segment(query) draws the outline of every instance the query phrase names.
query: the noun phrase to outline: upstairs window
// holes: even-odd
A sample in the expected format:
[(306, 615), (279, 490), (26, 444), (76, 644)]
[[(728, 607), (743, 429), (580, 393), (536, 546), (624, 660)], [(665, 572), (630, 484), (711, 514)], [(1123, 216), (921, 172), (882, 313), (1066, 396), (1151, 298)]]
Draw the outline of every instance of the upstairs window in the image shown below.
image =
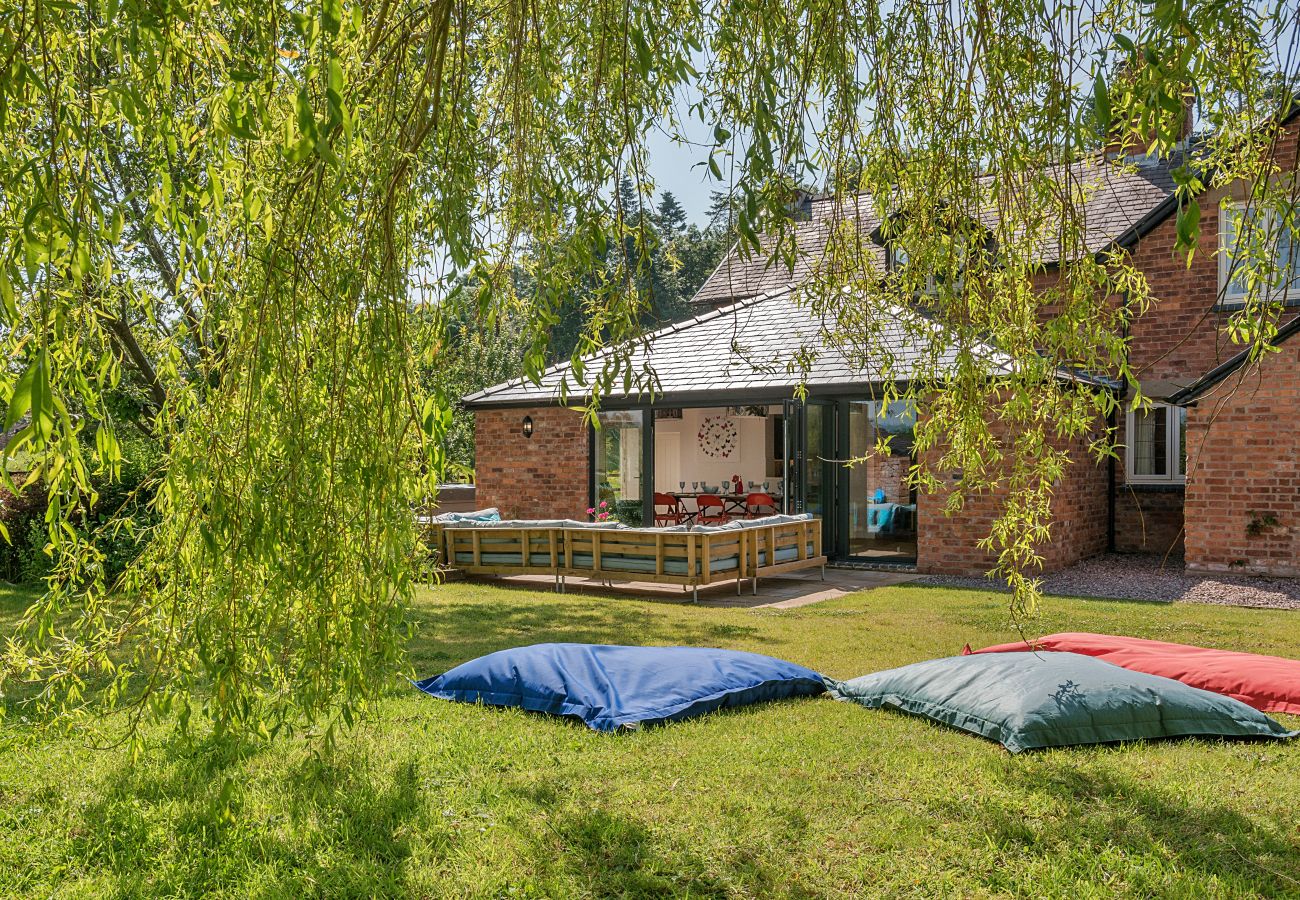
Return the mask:
[(1185, 482), (1186, 462), (1185, 438), (1186, 434), (1186, 409), (1166, 404), (1154, 404), (1146, 410), (1131, 410), (1128, 414), (1127, 425), (1126, 472), (1129, 483), (1181, 484)]
[(1263, 288), (1267, 295), (1287, 305), (1300, 304), (1300, 236), (1294, 235), (1293, 213), (1284, 216), (1273, 210), (1262, 210), (1242, 204), (1228, 204), (1223, 207), (1220, 222), (1219, 286), (1223, 304), (1229, 306), (1243, 305), (1250, 292), (1251, 274), (1247, 265), (1247, 248), (1255, 248), (1271, 253), (1275, 272), (1273, 289)]
[[(895, 272), (901, 271), (908, 266), (910, 259), (908, 252), (901, 246), (891, 243), (889, 248), (890, 260), (890, 268)], [(926, 295), (933, 296), (937, 294), (937, 283), (933, 273), (928, 273), (925, 278), (922, 293)]]
[[(965, 271), (967, 255), (965, 248), (948, 240), (944, 249), (955, 261), (950, 270), (955, 270), (957, 274), (952, 287), (955, 292), (960, 293), (964, 288)], [(900, 271), (906, 268), (910, 261), (910, 256), (904, 248), (896, 244), (891, 244), (889, 249), (890, 267), (893, 271)], [(948, 277), (930, 272), (925, 277), (922, 293), (931, 296), (937, 295), (939, 285), (946, 283)]]

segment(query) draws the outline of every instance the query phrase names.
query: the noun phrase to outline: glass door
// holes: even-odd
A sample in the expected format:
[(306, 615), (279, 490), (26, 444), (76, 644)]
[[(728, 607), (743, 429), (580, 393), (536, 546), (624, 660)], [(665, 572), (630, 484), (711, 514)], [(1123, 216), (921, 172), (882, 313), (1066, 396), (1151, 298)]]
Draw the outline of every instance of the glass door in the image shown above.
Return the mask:
[(854, 464), (840, 470), (842, 503), (841, 542), (835, 545), (841, 555), (858, 561), (915, 562), (917, 551), (917, 515), (916, 492), (908, 483), (908, 475), (913, 462), (913, 430), (916, 419), (914, 406), (904, 401), (885, 404), (875, 401), (850, 401), (845, 404), (844, 456)]
[(834, 514), (834, 484), (835, 408), (832, 403), (821, 401), (786, 401), (783, 408), (785, 454), (784, 467), (784, 510), (789, 513), (810, 513), (823, 520), (823, 540), (825, 546), (833, 546)]
[(804, 511), (810, 513), (826, 522), (830, 520), (831, 495), (828, 489), (833, 479), (833, 472), (828, 472), (828, 460), (833, 457), (833, 441), (828, 442), (828, 428), (833, 417), (833, 408), (823, 403), (811, 402), (805, 405), (806, 427), (806, 443), (804, 485)]
[(789, 514), (798, 514), (804, 511), (803, 471), (806, 452), (805, 407), (802, 401), (788, 400), (783, 402), (782, 420), (783, 444), (783, 475), (782, 512)]

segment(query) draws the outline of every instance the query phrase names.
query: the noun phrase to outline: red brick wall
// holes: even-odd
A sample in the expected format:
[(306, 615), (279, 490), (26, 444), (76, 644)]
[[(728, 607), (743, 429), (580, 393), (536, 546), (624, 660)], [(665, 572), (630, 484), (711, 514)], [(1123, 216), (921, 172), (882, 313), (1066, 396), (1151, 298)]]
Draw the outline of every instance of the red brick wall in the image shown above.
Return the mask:
[[(1181, 252), (1175, 256), (1176, 224), (1173, 215), (1142, 238), (1131, 254), (1134, 263), (1145, 275), (1154, 298), (1158, 301), (1132, 323), (1130, 359), (1140, 379), (1194, 379), (1230, 358), (1241, 348), (1229, 342), (1222, 328), (1229, 314), (1216, 308), (1218, 292), (1218, 250), (1221, 202), (1226, 198), (1245, 199), (1247, 189), (1242, 185), (1233, 185), (1204, 193), (1198, 198), (1201, 211), (1201, 234), (1190, 268)], [(1300, 130), (1294, 122), (1279, 135), (1272, 158), (1286, 173), (1295, 169)]]
[(1184, 552), (1185, 493), (1181, 485), (1126, 484), (1124, 466), (1122, 460), (1116, 462), (1115, 535), (1115, 551), (1122, 553), (1154, 553), (1163, 556), (1180, 557)]
[[(1234, 355), (1242, 348), (1229, 342), (1223, 328), (1230, 313), (1218, 308), (1220, 204), (1226, 199), (1245, 199), (1245, 187), (1233, 185), (1204, 193), (1199, 199), (1202, 214), (1200, 239), (1190, 267), (1183, 253), (1175, 253), (1176, 223), (1172, 216), (1144, 236), (1132, 250), (1132, 262), (1146, 277), (1153, 299), (1152, 306), (1132, 321), (1130, 329), (1130, 360), (1137, 376), (1146, 384), (1159, 380), (1187, 384)], [(1115, 548), (1121, 552), (1150, 552), (1177, 556), (1184, 552), (1185, 498), (1181, 486), (1127, 486), (1123, 464), (1116, 465)], [(1294, 124), (1283, 132), (1274, 147), (1274, 159), (1284, 172), (1295, 169), (1300, 132)], [(1048, 271), (1035, 280), (1040, 287), (1050, 286), (1060, 274)], [(1125, 443), (1124, 416), (1120, 417), (1119, 443)], [(1288, 310), (1283, 320), (1296, 314)], [(1045, 307), (1045, 316), (1054, 311)]]
[[(1054, 572), (1106, 550), (1108, 522), (1107, 486), (1108, 478), (1106, 463), (1096, 463), (1080, 443), (1072, 452), (1073, 463), (1067, 468), (1053, 495), (1050, 541), (1037, 549), (1043, 558), (1043, 572)], [(992, 493), (968, 497), (961, 511), (950, 516), (944, 514), (948, 491), (918, 497), (918, 571), (929, 574), (981, 576), (996, 564), (996, 556), (981, 549), (977, 543), (989, 534), (993, 522), (1001, 512), (1006, 496), (1006, 488)], [(954, 472), (939, 472), (944, 483), (955, 485)]]
[[(558, 405), (522, 409), (482, 410), (477, 412), (475, 428), (477, 503), (480, 508), (498, 507), (503, 518), (520, 519), (571, 518), (585, 520), (589, 501), (589, 430), (580, 413)], [(522, 435), (522, 420), (526, 415), (534, 420), (534, 433), (530, 439)]]
[(1254, 371), (1241, 370), (1206, 395), (1189, 411), (1186, 561), (1188, 569), (1207, 571), (1235, 571), (1300, 577), (1300, 431), (1294, 422), (1300, 403), (1300, 339), (1292, 339)]

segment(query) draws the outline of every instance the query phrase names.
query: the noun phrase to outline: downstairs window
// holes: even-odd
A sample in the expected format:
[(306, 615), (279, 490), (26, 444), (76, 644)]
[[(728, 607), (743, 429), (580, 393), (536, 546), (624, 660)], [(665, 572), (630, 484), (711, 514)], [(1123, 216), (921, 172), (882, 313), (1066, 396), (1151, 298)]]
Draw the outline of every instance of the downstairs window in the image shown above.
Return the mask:
[(1184, 483), (1186, 466), (1185, 436), (1186, 432), (1186, 409), (1166, 404), (1153, 404), (1147, 410), (1129, 410), (1127, 422), (1126, 474), (1129, 483)]

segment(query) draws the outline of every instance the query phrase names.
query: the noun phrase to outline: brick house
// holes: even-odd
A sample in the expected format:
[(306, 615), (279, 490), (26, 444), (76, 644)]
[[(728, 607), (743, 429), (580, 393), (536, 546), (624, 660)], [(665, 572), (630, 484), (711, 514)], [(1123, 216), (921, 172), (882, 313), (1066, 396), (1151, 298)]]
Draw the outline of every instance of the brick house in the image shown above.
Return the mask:
[[(480, 501), (519, 518), (579, 517), (602, 498), (619, 509), (651, 510), (656, 494), (726, 493), (737, 476), (746, 491), (768, 492), (787, 511), (810, 511), (822, 518), (828, 553), (844, 561), (914, 566), (920, 572), (980, 575), (992, 561), (977, 545), (997, 509), (997, 497), (974, 498), (958, 516), (944, 515), (944, 497), (910, 491), (900, 478), (910, 463), (914, 408), (878, 402), (881, 374), (873, 362), (822, 346), (806, 374), (794, 363), (794, 350), (818, 341), (823, 323), (790, 295), (813, 271), (833, 222), (844, 215), (844, 205), (815, 199), (795, 233), (800, 251), (794, 270), (733, 249), (694, 297), (701, 314), (651, 335), (627, 351), (633, 372), (654, 371), (653, 403), (648, 383), (610, 386), (602, 392), (601, 428), (591, 428), (570, 404), (583, 393), (566, 363), (552, 368), (536, 383), (516, 381), (489, 388), (464, 399), (477, 416), (477, 476)], [(1097, 465), (1074, 447), (1076, 460), (1055, 492), (1052, 540), (1043, 553), (1049, 572), (1105, 550), (1184, 555), (1190, 568), (1300, 576), (1300, 429), (1293, 414), (1300, 397), (1300, 327), (1288, 302), (1275, 352), (1257, 367), (1228, 339), (1223, 326), (1242, 293), (1230, 267), (1234, 218), (1223, 213), (1248, 195), (1240, 184), (1207, 192), (1200, 198), (1202, 234), (1191, 266), (1175, 251), (1175, 187), (1169, 165), (1152, 159), (1122, 168), (1103, 156), (1078, 163), (1069, 175), (1092, 188), (1084, 209), (1088, 252), (1125, 248), (1145, 275), (1157, 302), (1130, 326), (1130, 360), (1153, 407), (1119, 417), (1122, 460)], [(943, 359), (944, 350), (913, 329), (886, 327), (884, 344), (900, 379), (912, 358)], [(1282, 121), (1273, 153), (1285, 178), (1296, 171), (1297, 116)], [(892, 437), (890, 456), (848, 468), (834, 461), (868, 456), (882, 430)], [(871, 246), (868, 261), (882, 269), (894, 263), (886, 246)], [(881, 230), (859, 206), (854, 211), (861, 234)], [(608, 349), (587, 360), (586, 371), (599, 371)], [(886, 323), (908, 316), (895, 309), (879, 311)], [(1047, 264), (1044, 279), (1060, 278), (1060, 264)], [(1083, 379), (1095, 389), (1107, 389), (1105, 378)], [(801, 381), (807, 386), (807, 400), (792, 399)], [(988, 347), (988, 366), (1002, 364), (996, 350)], [(1289, 240), (1276, 251), (1289, 259)], [(1300, 279), (1290, 290), (1300, 302)]]

